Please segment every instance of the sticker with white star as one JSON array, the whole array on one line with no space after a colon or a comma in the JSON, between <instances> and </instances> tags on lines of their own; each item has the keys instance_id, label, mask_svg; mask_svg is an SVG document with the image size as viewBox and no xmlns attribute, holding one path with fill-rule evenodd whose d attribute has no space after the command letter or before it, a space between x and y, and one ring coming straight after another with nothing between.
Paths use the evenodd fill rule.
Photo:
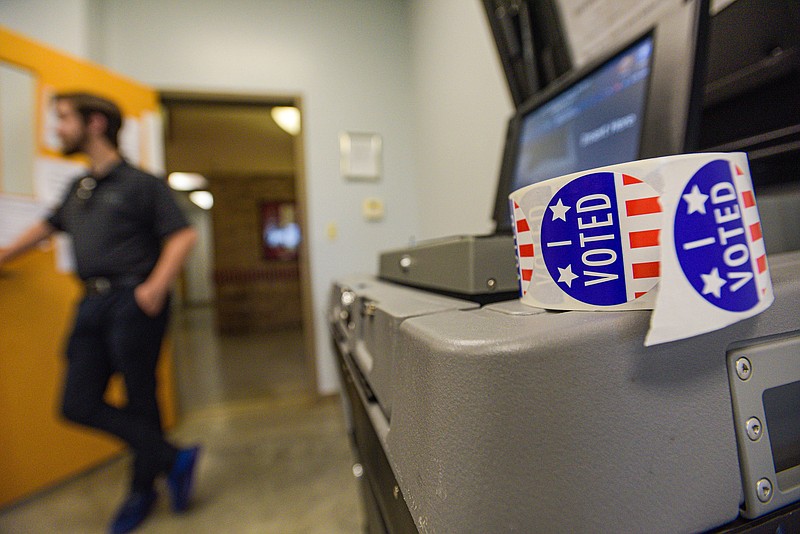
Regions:
<instances>
[{"instance_id":1,"label":"sticker with white star","mask_svg":"<svg viewBox=\"0 0 800 534\"><path fill-rule=\"evenodd\" d=\"M522 188L509 195L513 205L516 245L523 303L543 309L616 311L652 309L651 324L643 343L650 346L708 333L765 311L774 300L763 234L746 153L716 154L685 154L617 164L562 176Z\"/></svg>"},{"instance_id":2,"label":"sticker with white star","mask_svg":"<svg viewBox=\"0 0 800 534\"><path fill-rule=\"evenodd\" d=\"M747 311L759 304L758 277L761 263L766 270L765 258L753 258L751 242L755 238L761 239L760 222L746 221L747 199L739 194L734 179L734 172L741 174L741 170L722 158L705 163L686 183L676 211L673 229L676 253L683 273L696 292L716 307L733 312Z\"/></svg>"},{"instance_id":3,"label":"sticker with white star","mask_svg":"<svg viewBox=\"0 0 800 534\"><path fill-rule=\"evenodd\" d=\"M658 228L660 224L660 207L655 189L634 177L616 172L593 172L576 178L564 184L549 201L541 223L541 245L543 259L551 278L561 290L574 299L585 304L607 307L625 304L647 293L657 282L659 274L658 251Z\"/></svg>"}]
</instances>

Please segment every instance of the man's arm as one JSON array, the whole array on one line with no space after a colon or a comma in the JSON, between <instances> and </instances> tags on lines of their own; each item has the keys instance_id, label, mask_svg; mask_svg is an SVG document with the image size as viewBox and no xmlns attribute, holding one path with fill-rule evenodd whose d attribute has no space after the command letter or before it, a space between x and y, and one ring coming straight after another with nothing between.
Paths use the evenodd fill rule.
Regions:
<instances>
[{"instance_id":1,"label":"man's arm","mask_svg":"<svg viewBox=\"0 0 800 534\"><path fill-rule=\"evenodd\" d=\"M158 315L163 307L170 289L178 275L188 255L192 249L197 239L197 231L191 227L186 227L171 234L167 237L158 260L153 270L145 281L135 288L135 297L139 306L147 315L154 316Z\"/></svg>"},{"instance_id":2,"label":"man's arm","mask_svg":"<svg viewBox=\"0 0 800 534\"><path fill-rule=\"evenodd\" d=\"M9 261L29 251L42 241L52 235L57 230L48 222L43 220L26 229L8 248L0 248L0 266Z\"/></svg>"}]
</instances>

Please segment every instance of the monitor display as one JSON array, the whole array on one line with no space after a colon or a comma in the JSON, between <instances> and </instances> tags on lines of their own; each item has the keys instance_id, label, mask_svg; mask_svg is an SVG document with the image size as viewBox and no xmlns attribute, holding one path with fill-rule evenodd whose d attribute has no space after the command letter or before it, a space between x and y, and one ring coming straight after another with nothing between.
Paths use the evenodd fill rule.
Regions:
<instances>
[{"instance_id":1,"label":"monitor display","mask_svg":"<svg viewBox=\"0 0 800 534\"><path fill-rule=\"evenodd\" d=\"M643 115L653 49L652 37L648 36L611 59L574 86L542 105L528 112L521 120L517 151L516 165L513 172L512 191L536 182L577 171L636 159L639 148Z\"/></svg>"},{"instance_id":2,"label":"monitor display","mask_svg":"<svg viewBox=\"0 0 800 534\"><path fill-rule=\"evenodd\" d=\"M582 68L568 73L524 102L510 119L494 208L496 233L512 233L508 194L522 187L557 176L622 162L695 150L700 114L709 4L706 0L682 2L659 18L645 33Z\"/></svg>"}]
</instances>

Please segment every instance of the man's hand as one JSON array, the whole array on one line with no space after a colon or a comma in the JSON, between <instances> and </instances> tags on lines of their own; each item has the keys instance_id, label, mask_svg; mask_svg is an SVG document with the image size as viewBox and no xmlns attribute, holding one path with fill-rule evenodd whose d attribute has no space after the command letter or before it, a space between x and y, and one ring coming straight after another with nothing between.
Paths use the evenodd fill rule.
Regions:
<instances>
[{"instance_id":1,"label":"man's hand","mask_svg":"<svg viewBox=\"0 0 800 534\"><path fill-rule=\"evenodd\" d=\"M162 310L165 304L168 290L157 287L151 283L145 282L134 288L134 295L136 302L142 311L147 315L151 317L157 316Z\"/></svg>"},{"instance_id":2,"label":"man's hand","mask_svg":"<svg viewBox=\"0 0 800 534\"><path fill-rule=\"evenodd\" d=\"M170 289L197 238L197 232L192 227L185 227L174 232L167 237L158 260L153 270L145 281L135 288L134 295L137 303L144 313L153 318L162 311Z\"/></svg>"},{"instance_id":3,"label":"man's hand","mask_svg":"<svg viewBox=\"0 0 800 534\"><path fill-rule=\"evenodd\" d=\"M39 243L53 234L57 230L52 226L45 219L34 224L27 229L19 236L7 247L0 248L0 267L9 261L27 252L32 249Z\"/></svg>"}]
</instances>

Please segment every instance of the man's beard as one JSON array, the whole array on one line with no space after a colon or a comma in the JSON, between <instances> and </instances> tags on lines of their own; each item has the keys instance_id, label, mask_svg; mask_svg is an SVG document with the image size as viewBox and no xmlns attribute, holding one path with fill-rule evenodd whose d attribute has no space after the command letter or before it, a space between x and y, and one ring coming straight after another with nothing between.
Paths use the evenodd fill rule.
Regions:
<instances>
[{"instance_id":1,"label":"man's beard","mask_svg":"<svg viewBox=\"0 0 800 534\"><path fill-rule=\"evenodd\" d=\"M84 146L87 138L86 134L83 130L79 136L75 139L71 141L67 141L62 139L62 146L61 150L62 154L66 156L70 156L84 152Z\"/></svg>"}]
</instances>

